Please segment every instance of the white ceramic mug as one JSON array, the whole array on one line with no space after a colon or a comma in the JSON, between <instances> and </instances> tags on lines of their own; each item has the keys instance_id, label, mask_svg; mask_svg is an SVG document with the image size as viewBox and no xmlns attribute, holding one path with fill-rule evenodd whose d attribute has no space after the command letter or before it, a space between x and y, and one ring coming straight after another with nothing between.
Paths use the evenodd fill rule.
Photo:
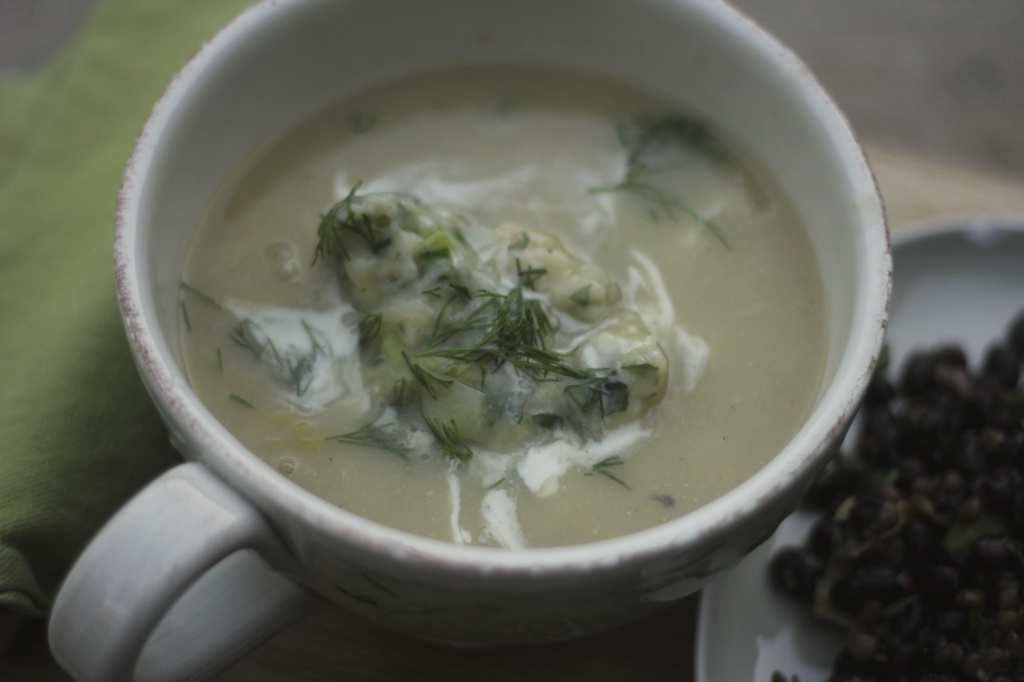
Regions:
<instances>
[{"instance_id":1,"label":"white ceramic mug","mask_svg":"<svg viewBox=\"0 0 1024 682\"><path fill-rule=\"evenodd\" d=\"M149 485L113 519L81 556L57 598L49 630L54 656L76 679L89 681L201 679L280 628L316 610L337 604L404 632L439 641L487 645L558 640L585 635L643 616L697 589L713 574L732 565L766 538L796 503L806 483L846 431L882 345L892 269L882 208L870 170L844 118L800 62L751 22L717 0L435 0L282 0L256 5L217 35L182 69L155 107L130 159L118 208L115 241L116 279L124 321L140 371L181 453L190 460ZM357 517L300 489L244 448L197 400L183 374L176 339L178 285L190 234L219 182L260 142L362 84L425 66L504 61L556 64L606 73L645 88L707 119L772 173L806 224L824 275L830 319L828 363L812 412L788 445L757 474L717 500L672 522L613 540L564 548L512 550L457 545L414 536Z\"/></svg>"}]
</instances>

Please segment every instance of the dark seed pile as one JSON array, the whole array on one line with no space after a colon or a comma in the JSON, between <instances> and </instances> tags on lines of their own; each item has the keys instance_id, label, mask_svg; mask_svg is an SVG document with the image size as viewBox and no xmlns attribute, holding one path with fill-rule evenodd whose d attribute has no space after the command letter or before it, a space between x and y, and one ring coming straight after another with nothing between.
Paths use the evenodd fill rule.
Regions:
<instances>
[{"instance_id":1,"label":"dark seed pile","mask_svg":"<svg viewBox=\"0 0 1024 682\"><path fill-rule=\"evenodd\" d=\"M1019 384L1024 357L1024 311L1013 320L1003 340L988 350L979 368L972 369L960 347L947 346L911 354L897 379L890 379L884 367L872 380L860 414L862 423L852 456L841 454L828 464L805 497L805 504L823 512L802 546L784 549L774 556L769 571L778 588L813 607L815 614L840 621L849 627L850 639L834 661L830 682L1024 682L1024 405L1024 387Z\"/></svg>"}]
</instances>

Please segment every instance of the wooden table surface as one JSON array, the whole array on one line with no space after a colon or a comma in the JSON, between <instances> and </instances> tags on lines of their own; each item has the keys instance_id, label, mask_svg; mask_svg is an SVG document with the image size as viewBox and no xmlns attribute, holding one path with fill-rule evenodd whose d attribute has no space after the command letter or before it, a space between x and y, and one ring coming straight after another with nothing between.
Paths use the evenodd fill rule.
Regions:
<instances>
[{"instance_id":1,"label":"wooden table surface","mask_svg":"<svg viewBox=\"0 0 1024 682\"><path fill-rule=\"evenodd\" d=\"M823 3L818 0L736 0L736 4L790 44L822 79L859 132L879 141L867 146L881 188L893 229L917 221L951 215L1024 216L1024 7L1021 0L852 0ZM596 680L692 680L697 597L693 597L649 619L596 638L539 648L457 652L413 641L341 613L319 616L286 630L219 675L220 682L288 682L431 680ZM0 73L37 69L88 16L90 3L83 0L0 0ZM42 622L28 623L0 660L0 681L55 682L69 679L48 656Z\"/></svg>"}]
</instances>

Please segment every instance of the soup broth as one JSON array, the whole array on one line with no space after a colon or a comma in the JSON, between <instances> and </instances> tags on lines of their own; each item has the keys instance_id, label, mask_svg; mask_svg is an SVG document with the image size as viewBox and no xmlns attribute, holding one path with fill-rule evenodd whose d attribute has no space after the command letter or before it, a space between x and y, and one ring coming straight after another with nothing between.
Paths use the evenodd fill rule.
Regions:
<instances>
[{"instance_id":1,"label":"soup broth","mask_svg":"<svg viewBox=\"0 0 1024 682\"><path fill-rule=\"evenodd\" d=\"M188 380L213 414L248 448L294 482L344 509L395 528L448 541L514 547L556 546L599 540L647 528L693 510L729 490L765 464L799 428L816 395L826 352L824 289L808 237L788 201L755 163L667 103L605 78L554 69L492 66L421 73L347 97L274 140L225 181L196 230L181 284L181 338ZM529 323L529 339L494 336L511 312Z\"/></svg>"}]
</instances>

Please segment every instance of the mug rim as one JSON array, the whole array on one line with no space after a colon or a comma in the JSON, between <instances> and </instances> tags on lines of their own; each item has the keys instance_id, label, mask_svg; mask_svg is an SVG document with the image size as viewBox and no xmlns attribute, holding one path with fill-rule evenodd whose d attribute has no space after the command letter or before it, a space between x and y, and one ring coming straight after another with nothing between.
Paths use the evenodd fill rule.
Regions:
<instances>
[{"instance_id":1,"label":"mug rim","mask_svg":"<svg viewBox=\"0 0 1024 682\"><path fill-rule=\"evenodd\" d=\"M178 71L155 104L129 156L117 203L114 227L115 279L121 314L139 371L170 432L198 441L199 461L244 494L279 530L300 521L341 542L402 559L439 567L478 570L483 573L508 572L588 571L596 566L614 567L695 546L756 517L759 509L785 496L792 485L809 478L828 445L841 437L857 408L881 351L886 324L891 284L891 251L878 187L865 156L843 114L808 69L790 50L741 12L719 0L653 0L693 12L702 12L730 26L742 40L782 66L831 134L835 155L854 185L848 191L862 200L857 221L868 246L862 267L874 289L864 292L861 310L868 316L838 364L835 379L822 390L816 404L796 434L756 472L718 497L685 514L655 526L605 540L553 547L513 549L457 544L413 534L362 517L327 502L282 476L228 433L205 408L172 358L164 357L147 320L141 254L137 254L137 231L148 229L137 216L161 134L198 78L236 41L241 41L288 9L303 4L302 0L262 0L226 24ZM293 521L282 524L275 514L284 514Z\"/></svg>"}]
</instances>

